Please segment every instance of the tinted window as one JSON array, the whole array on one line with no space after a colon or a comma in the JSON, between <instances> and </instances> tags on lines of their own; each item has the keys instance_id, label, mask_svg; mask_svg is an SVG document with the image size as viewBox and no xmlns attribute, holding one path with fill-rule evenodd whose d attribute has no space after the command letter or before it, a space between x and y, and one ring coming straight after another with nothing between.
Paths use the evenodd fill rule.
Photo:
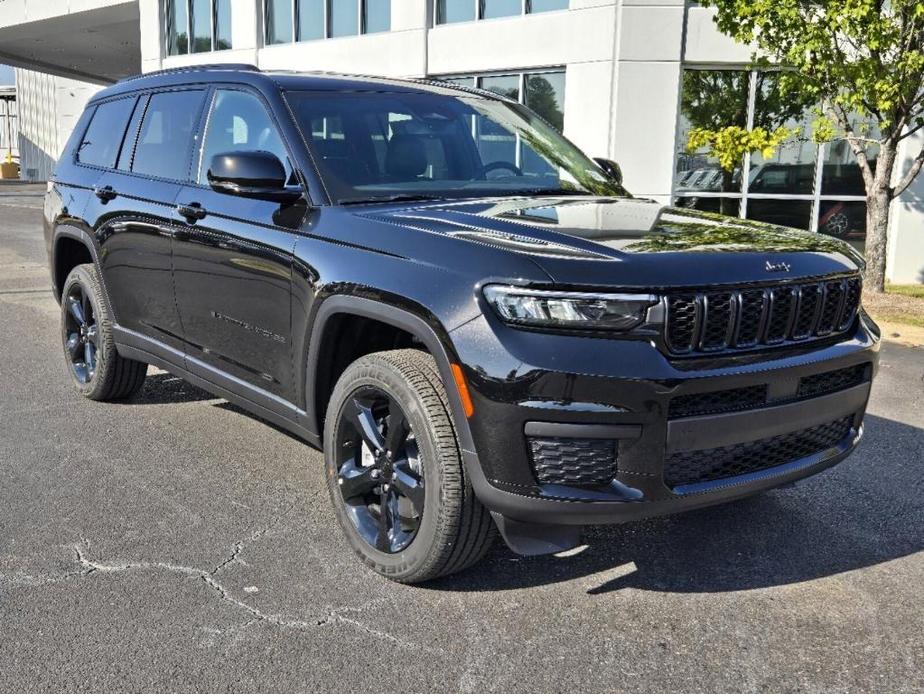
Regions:
<instances>
[{"instance_id":1,"label":"tinted window","mask_svg":"<svg viewBox=\"0 0 924 694\"><path fill-rule=\"evenodd\" d=\"M512 194L534 191L588 192L601 195L620 195L625 192L553 128L520 105L463 93L457 96L421 93L351 93L319 95L305 91L286 94L331 196L341 202L377 200L400 194L457 197Z\"/></svg>"},{"instance_id":2,"label":"tinted window","mask_svg":"<svg viewBox=\"0 0 924 694\"><path fill-rule=\"evenodd\" d=\"M255 96L247 92L231 90L218 90L216 94L209 119L198 180L201 184L207 182L207 172L213 157L218 154L233 151L267 151L276 155L286 168L287 174L292 175L286 150L275 126L261 101Z\"/></svg>"},{"instance_id":3,"label":"tinted window","mask_svg":"<svg viewBox=\"0 0 924 694\"><path fill-rule=\"evenodd\" d=\"M116 161L123 137L135 103L135 98L126 98L102 104L98 106L77 150L77 160L82 163L96 166L113 167Z\"/></svg>"},{"instance_id":4,"label":"tinted window","mask_svg":"<svg viewBox=\"0 0 924 694\"><path fill-rule=\"evenodd\" d=\"M203 91L179 91L154 94L151 98L141 126L131 171L152 176L177 180L187 179L189 157L193 144L193 133L200 111L204 95Z\"/></svg>"}]
</instances>

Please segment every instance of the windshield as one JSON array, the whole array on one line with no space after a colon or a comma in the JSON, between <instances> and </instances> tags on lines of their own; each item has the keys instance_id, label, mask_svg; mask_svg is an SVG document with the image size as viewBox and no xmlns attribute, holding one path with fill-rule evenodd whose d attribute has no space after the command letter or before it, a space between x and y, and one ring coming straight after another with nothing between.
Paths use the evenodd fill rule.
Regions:
<instances>
[{"instance_id":1,"label":"windshield","mask_svg":"<svg viewBox=\"0 0 924 694\"><path fill-rule=\"evenodd\" d=\"M407 198L442 198L529 194L589 194L605 196L626 195L625 191L596 164L539 117L521 105L463 92L451 93L446 94L386 92L287 92L287 99L334 203L345 204Z\"/></svg>"}]
</instances>

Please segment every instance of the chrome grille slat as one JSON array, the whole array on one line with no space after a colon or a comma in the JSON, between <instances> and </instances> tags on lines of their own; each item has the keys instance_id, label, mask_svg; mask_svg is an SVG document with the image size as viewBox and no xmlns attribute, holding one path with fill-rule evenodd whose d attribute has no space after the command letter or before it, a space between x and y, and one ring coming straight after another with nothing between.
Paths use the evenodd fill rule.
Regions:
<instances>
[{"instance_id":1,"label":"chrome grille slat","mask_svg":"<svg viewBox=\"0 0 924 694\"><path fill-rule=\"evenodd\" d=\"M788 283L757 289L712 287L701 291L689 291L666 297L665 340L670 353L684 355L709 354L763 347L772 347L817 339L847 330L854 322L859 309L862 286L860 277L801 283Z\"/></svg>"}]
</instances>

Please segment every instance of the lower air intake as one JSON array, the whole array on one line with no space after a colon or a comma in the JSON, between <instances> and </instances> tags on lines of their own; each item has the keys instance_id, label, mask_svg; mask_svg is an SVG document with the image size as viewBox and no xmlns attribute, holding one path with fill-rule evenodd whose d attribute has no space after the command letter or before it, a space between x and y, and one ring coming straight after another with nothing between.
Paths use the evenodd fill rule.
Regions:
<instances>
[{"instance_id":1,"label":"lower air intake","mask_svg":"<svg viewBox=\"0 0 924 694\"><path fill-rule=\"evenodd\" d=\"M673 488L685 485L714 481L767 469L794 461L830 449L846 438L852 429L853 415L835 421L802 430L755 441L723 447L678 453L670 456L665 460L664 477L666 485Z\"/></svg>"},{"instance_id":2,"label":"lower air intake","mask_svg":"<svg viewBox=\"0 0 924 694\"><path fill-rule=\"evenodd\" d=\"M614 479L617 471L617 457L616 440L601 439L554 438L528 438L528 442L534 474L538 483L581 487L607 485Z\"/></svg>"}]
</instances>

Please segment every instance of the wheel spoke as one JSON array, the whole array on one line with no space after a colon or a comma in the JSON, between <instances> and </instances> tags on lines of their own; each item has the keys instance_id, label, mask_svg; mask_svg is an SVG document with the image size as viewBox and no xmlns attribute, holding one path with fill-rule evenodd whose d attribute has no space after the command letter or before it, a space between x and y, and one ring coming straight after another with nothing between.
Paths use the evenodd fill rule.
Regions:
<instances>
[{"instance_id":1,"label":"wheel spoke","mask_svg":"<svg viewBox=\"0 0 924 694\"><path fill-rule=\"evenodd\" d=\"M78 298L72 296L67 298L67 308L71 315L79 326L86 324L86 319L82 304Z\"/></svg>"},{"instance_id":2,"label":"wheel spoke","mask_svg":"<svg viewBox=\"0 0 924 694\"><path fill-rule=\"evenodd\" d=\"M425 495L425 490L421 480L418 479L411 469L406 460L400 463L396 463L394 467L394 472L393 483L397 490L410 501L416 514L419 516L423 514Z\"/></svg>"},{"instance_id":3,"label":"wheel spoke","mask_svg":"<svg viewBox=\"0 0 924 694\"><path fill-rule=\"evenodd\" d=\"M81 343L79 334L75 333L69 334L65 343L65 347L72 359L76 357Z\"/></svg>"},{"instance_id":4,"label":"wheel spoke","mask_svg":"<svg viewBox=\"0 0 924 694\"><path fill-rule=\"evenodd\" d=\"M94 344L90 342L85 343L84 356L84 360L89 374L91 377L96 368L96 348Z\"/></svg>"},{"instance_id":5,"label":"wheel spoke","mask_svg":"<svg viewBox=\"0 0 924 694\"><path fill-rule=\"evenodd\" d=\"M82 292L81 297L81 306L85 321L88 325L91 321L92 315L92 305L89 296L86 292Z\"/></svg>"},{"instance_id":6,"label":"wheel spoke","mask_svg":"<svg viewBox=\"0 0 924 694\"><path fill-rule=\"evenodd\" d=\"M385 445L384 439L379 429L374 416L370 408L353 398L349 410L348 415L356 429L372 452L378 452L383 450Z\"/></svg>"},{"instance_id":7,"label":"wheel spoke","mask_svg":"<svg viewBox=\"0 0 924 694\"><path fill-rule=\"evenodd\" d=\"M389 551L391 547L391 539L389 533L394 525L394 519L390 502L391 492L383 492L380 499L378 533L376 539L376 549L385 552Z\"/></svg>"},{"instance_id":8,"label":"wheel spoke","mask_svg":"<svg viewBox=\"0 0 924 694\"><path fill-rule=\"evenodd\" d=\"M98 326L94 324L95 325L90 326L87 332L87 337L88 341L92 342L97 349L99 346L98 339L99 337Z\"/></svg>"},{"instance_id":9,"label":"wheel spoke","mask_svg":"<svg viewBox=\"0 0 924 694\"><path fill-rule=\"evenodd\" d=\"M354 498L364 496L374 488L379 482L373 478L373 468L362 468L358 467L351 461L350 461L342 467L338 476L338 485L345 500Z\"/></svg>"},{"instance_id":10,"label":"wheel spoke","mask_svg":"<svg viewBox=\"0 0 924 694\"><path fill-rule=\"evenodd\" d=\"M393 458L397 459L400 453L403 448L409 432L407 421L403 412L399 406L391 398L389 401L389 415L387 420L388 428L385 443L385 450L391 454Z\"/></svg>"}]
</instances>

